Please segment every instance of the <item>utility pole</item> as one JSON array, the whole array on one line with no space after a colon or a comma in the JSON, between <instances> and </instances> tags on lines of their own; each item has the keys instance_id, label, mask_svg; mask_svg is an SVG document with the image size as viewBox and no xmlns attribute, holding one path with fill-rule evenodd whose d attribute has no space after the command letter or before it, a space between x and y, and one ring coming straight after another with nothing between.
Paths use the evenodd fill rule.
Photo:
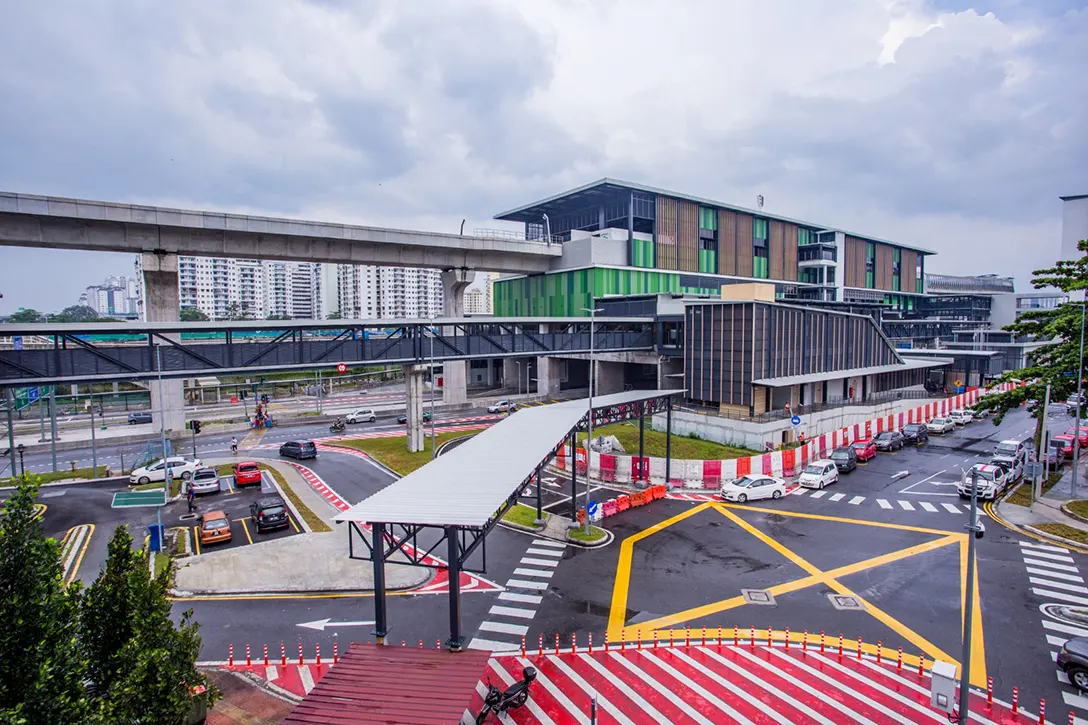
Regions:
<instances>
[{"instance_id":1,"label":"utility pole","mask_svg":"<svg viewBox=\"0 0 1088 725\"><path fill-rule=\"evenodd\" d=\"M52 470L54 474L57 472L57 459L56 442L58 438L57 433L56 404L56 387L53 385L49 397L50 422L51 434L50 438L51 444Z\"/></svg>"},{"instance_id":2,"label":"utility pole","mask_svg":"<svg viewBox=\"0 0 1088 725\"><path fill-rule=\"evenodd\" d=\"M590 531L589 505L591 492L590 485L590 468L592 453L593 421L593 406L595 371L594 348L595 313L602 310L595 307L595 298L590 302L593 306L589 308L583 308L582 312L590 312L590 338L589 371L588 421L587 432L587 462L585 506L585 525L584 530L587 536ZM574 455L576 466L576 451Z\"/></svg>"},{"instance_id":3,"label":"utility pole","mask_svg":"<svg viewBox=\"0 0 1088 725\"><path fill-rule=\"evenodd\" d=\"M172 479L172 471L169 465L169 458L167 452L165 429L164 425L165 417L165 412L162 371L161 345L156 345L157 368L159 387L160 416L159 416L163 463L165 471L163 493L164 493L162 505L157 507L157 518L159 537L159 549L161 552L163 543L162 510L168 501Z\"/></svg>"},{"instance_id":4,"label":"utility pole","mask_svg":"<svg viewBox=\"0 0 1088 725\"><path fill-rule=\"evenodd\" d=\"M13 389L9 388L5 388L5 396L8 432L11 475L13 479L17 475L16 462L16 449L14 439L14 435L13 418L12 414L14 407Z\"/></svg>"},{"instance_id":5,"label":"utility pole","mask_svg":"<svg viewBox=\"0 0 1088 725\"><path fill-rule=\"evenodd\" d=\"M432 460L436 459L435 411L435 385L434 340L435 332L433 318L430 331L430 431L432 454Z\"/></svg>"},{"instance_id":6,"label":"utility pole","mask_svg":"<svg viewBox=\"0 0 1088 725\"><path fill-rule=\"evenodd\" d=\"M1049 476L1049 452L1050 448L1048 444L1047 435L1048 412L1051 388L1051 384L1048 382L1045 392L1044 405L1042 412L1040 443L1041 459L1044 465L1044 481ZM1039 477L1035 476L1032 485L1032 506L1037 498L1036 485L1036 481Z\"/></svg>"},{"instance_id":7,"label":"utility pole","mask_svg":"<svg viewBox=\"0 0 1088 725\"><path fill-rule=\"evenodd\" d=\"M90 422L92 453L92 478L97 478L97 456L95 430L94 411L94 405L93 392L90 397Z\"/></svg>"},{"instance_id":8,"label":"utility pole","mask_svg":"<svg viewBox=\"0 0 1088 725\"><path fill-rule=\"evenodd\" d=\"M973 610L975 587L974 581L975 567L975 543L980 533L984 530L978 520L977 505L977 470L973 468L970 472L971 482L971 503L968 523L965 527L968 533L967 571L966 576L966 590L964 604L963 641L962 646L958 725L967 725L969 717L969 678L971 654Z\"/></svg>"},{"instance_id":9,"label":"utility pole","mask_svg":"<svg viewBox=\"0 0 1088 725\"><path fill-rule=\"evenodd\" d=\"M1080 429L1082 422L1082 403L1081 398L1083 391L1084 361L1085 315L1086 301L1082 301L1081 330L1079 353L1079 359L1077 375L1077 394L1076 419L1077 433L1074 437L1074 444L1073 467L1071 474L1071 497L1075 499L1077 495L1077 480L1078 474ZM1085 297L1088 298L1088 292Z\"/></svg>"}]
</instances>

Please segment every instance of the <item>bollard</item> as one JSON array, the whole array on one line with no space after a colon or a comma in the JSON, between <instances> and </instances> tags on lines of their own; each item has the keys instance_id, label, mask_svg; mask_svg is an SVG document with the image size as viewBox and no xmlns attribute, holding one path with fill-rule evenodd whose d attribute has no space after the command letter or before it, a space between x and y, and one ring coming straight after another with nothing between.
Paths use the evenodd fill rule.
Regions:
<instances>
[{"instance_id":1,"label":"bollard","mask_svg":"<svg viewBox=\"0 0 1088 725\"><path fill-rule=\"evenodd\" d=\"M593 651L592 634L590 631L588 634L588 654L592 654Z\"/></svg>"},{"instance_id":2,"label":"bollard","mask_svg":"<svg viewBox=\"0 0 1088 725\"><path fill-rule=\"evenodd\" d=\"M674 648L675 644L675 635L674 630L670 627L669 634L669 649Z\"/></svg>"},{"instance_id":3,"label":"bollard","mask_svg":"<svg viewBox=\"0 0 1088 725\"><path fill-rule=\"evenodd\" d=\"M993 702L993 680L992 676L987 678L987 704L992 706Z\"/></svg>"},{"instance_id":4,"label":"bollard","mask_svg":"<svg viewBox=\"0 0 1088 725\"><path fill-rule=\"evenodd\" d=\"M402 640L402 647L406 647L406 640Z\"/></svg>"},{"instance_id":5,"label":"bollard","mask_svg":"<svg viewBox=\"0 0 1088 725\"><path fill-rule=\"evenodd\" d=\"M925 658L924 653L920 653L919 657L918 674L919 678L924 676L924 668Z\"/></svg>"},{"instance_id":6,"label":"bollard","mask_svg":"<svg viewBox=\"0 0 1088 725\"><path fill-rule=\"evenodd\" d=\"M233 644L228 644L228 666L233 667L234 663L233 654Z\"/></svg>"},{"instance_id":7,"label":"bollard","mask_svg":"<svg viewBox=\"0 0 1088 725\"><path fill-rule=\"evenodd\" d=\"M317 666L320 666L321 662L320 647L320 643L315 643L316 663Z\"/></svg>"},{"instance_id":8,"label":"bollard","mask_svg":"<svg viewBox=\"0 0 1088 725\"><path fill-rule=\"evenodd\" d=\"M881 664L882 660L882 641L878 640L877 649L877 654L876 658L877 664Z\"/></svg>"},{"instance_id":9,"label":"bollard","mask_svg":"<svg viewBox=\"0 0 1088 725\"><path fill-rule=\"evenodd\" d=\"M251 658L250 644L248 642L246 645L246 666L249 667L252 665Z\"/></svg>"},{"instance_id":10,"label":"bollard","mask_svg":"<svg viewBox=\"0 0 1088 725\"><path fill-rule=\"evenodd\" d=\"M621 630L621 651L626 651L626 645L625 630Z\"/></svg>"},{"instance_id":11,"label":"bollard","mask_svg":"<svg viewBox=\"0 0 1088 725\"><path fill-rule=\"evenodd\" d=\"M268 653L268 647L266 643L263 646L263 663L266 668L269 664Z\"/></svg>"},{"instance_id":12,"label":"bollard","mask_svg":"<svg viewBox=\"0 0 1088 725\"><path fill-rule=\"evenodd\" d=\"M704 647L706 646L706 628L704 625L702 629L701 645Z\"/></svg>"},{"instance_id":13,"label":"bollard","mask_svg":"<svg viewBox=\"0 0 1088 725\"><path fill-rule=\"evenodd\" d=\"M899 646L897 656L897 672L902 672L903 657L902 646Z\"/></svg>"},{"instance_id":14,"label":"bollard","mask_svg":"<svg viewBox=\"0 0 1088 725\"><path fill-rule=\"evenodd\" d=\"M576 634L572 632L571 639L571 654L575 654L577 650L576 647Z\"/></svg>"},{"instance_id":15,"label":"bollard","mask_svg":"<svg viewBox=\"0 0 1088 725\"><path fill-rule=\"evenodd\" d=\"M604 642L604 649L606 653L610 651L609 648L609 640L606 632L606 638Z\"/></svg>"},{"instance_id":16,"label":"bollard","mask_svg":"<svg viewBox=\"0 0 1088 725\"><path fill-rule=\"evenodd\" d=\"M422 650L423 648L423 640L419 640L419 649ZM523 642L523 657L524 655L524 641ZM524 636L523 635L523 640L524 640Z\"/></svg>"},{"instance_id":17,"label":"bollard","mask_svg":"<svg viewBox=\"0 0 1088 725\"><path fill-rule=\"evenodd\" d=\"M658 632L657 630L653 630L653 649L656 650L658 646Z\"/></svg>"},{"instance_id":18,"label":"bollard","mask_svg":"<svg viewBox=\"0 0 1088 725\"><path fill-rule=\"evenodd\" d=\"M822 655L825 651L825 631L822 630L820 634L820 651Z\"/></svg>"},{"instance_id":19,"label":"bollard","mask_svg":"<svg viewBox=\"0 0 1088 725\"><path fill-rule=\"evenodd\" d=\"M299 661L299 665L303 665L304 663L303 645L301 641L299 641L298 645Z\"/></svg>"},{"instance_id":20,"label":"bollard","mask_svg":"<svg viewBox=\"0 0 1088 725\"><path fill-rule=\"evenodd\" d=\"M857 643L857 658L859 661L862 657L862 637L859 635Z\"/></svg>"},{"instance_id":21,"label":"bollard","mask_svg":"<svg viewBox=\"0 0 1088 725\"><path fill-rule=\"evenodd\" d=\"M755 644L755 634L754 625L750 630L750 645L754 650Z\"/></svg>"},{"instance_id":22,"label":"bollard","mask_svg":"<svg viewBox=\"0 0 1088 725\"><path fill-rule=\"evenodd\" d=\"M522 635L521 644L521 656L524 658L526 655L525 637L526 636ZM422 649L422 640L420 643Z\"/></svg>"},{"instance_id":23,"label":"bollard","mask_svg":"<svg viewBox=\"0 0 1088 725\"><path fill-rule=\"evenodd\" d=\"M438 650L442 649L441 642L439 638L437 641L436 639L436 650ZM542 636L541 634L541 638L542 640Z\"/></svg>"},{"instance_id":24,"label":"bollard","mask_svg":"<svg viewBox=\"0 0 1088 725\"><path fill-rule=\"evenodd\" d=\"M338 653L338 640L334 639L333 644L333 663L335 664L339 662ZM422 646L422 640L421 642L421 648Z\"/></svg>"},{"instance_id":25,"label":"bollard","mask_svg":"<svg viewBox=\"0 0 1088 725\"><path fill-rule=\"evenodd\" d=\"M557 657L560 653L560 648L559 637L558 633L556 633L555 638L555 654Z\"/></svg>"},{"instance_id":26,"label":"bollard","mask_svg":"<svg viewBox=\"0 0 1088 725\"><path fill-rule=\"evenodd\" d=\"M641 630L636 630L636 634L637 648L638 651L641 651L642 647L641 638Z\"/></svg>"},{"instance_id":27,"label":"bollard","mask_svg":"<svg viewBox=\"0 0 1088 725\"><path fill-rule=\"evenodd\" d=\"M690 648L690 626L685 627L685 648Z\"/></svg>"},{"instance_id":28,"label":"bollard","mask_svg":"<svg viewBox=\"0 0 1088 725\"><path fill-rule=\"evenodd\" d=\"M786 627L784 632L785 638L785 649L788 651L790 642L790 634L789 629L790 628Z\"/></svg>"},{"instance_id":29,"label":"bollard","mask_svg":"<svg viewBox=\"0 0 1088 725\"><path fill-rule=\"evenodd\" d=\"M808 630L806 629L804 630L803 639L803 651L807 652L807 648Z\"/></svg>"},{"instance_id":30,"label":"bollard","mask_svg":"<svg viewBox=\"0 0 1088 725\"><path fill-rule=\"evenodd\" d=\"M1039 725L1045 725L1045 698L1041 698L1039 708L1039 716L1038 721Z\"/></svg>"},{"instance_id":31,"label":"bollard","mask_svg":"<svg viewBox=\"0 0 1088 725\"><path fill-rule=\"evenodd\" d=\"M538 656L543 657L543 636L541 633L538 638Z\"/></svg>"},{"instance_id":32,"label":"bollard","mask_svg":"<svg viewBox=\"0 0 1088 725\"><path fill-rule=\"evenodd\" d=\"M286 667L285 643L281 640L281 666Z\"/></svg>"},{"instance_id":33,"label":"bollard","mask_svg":"<svg viewBox=\"0 0 1088 725\"><path fill-rule=\"evenodd\" d=\"M1075 725L1075 713L1071 711L1069 714L1068 725Z\"/></svg>"},{"instance_id":34,"label":"bollard","mask_svg":"<svg viewBox=\"0 0 1088 725\"><path fill-rule=\"evenodd\" d=\"M734 629L734 647L739 646L739 628L735 624Z\"/></svg>"},{"instance_id":35,"label":"bollard","mask_svg":"<svg viewBox=\"0 0 1088 725\"><path fill-rule=\"evenodd\" d=\"M838 655L840 659L843 657L843 648L844 642L843 637L843 633L840 632L839 641L838 651Z\"/></svg>"},{"instance_id":36,"label":"bollard","mask_svg":"<svg viewBox=\"0 0 1088 725\"><path fill-rule=\"evenodd\" d=\"M1018 687L1013 686L1012 705L1012 711L1014 715L1018 714L1019 710L1018 699Z\"/></svg>"}]
</instances>

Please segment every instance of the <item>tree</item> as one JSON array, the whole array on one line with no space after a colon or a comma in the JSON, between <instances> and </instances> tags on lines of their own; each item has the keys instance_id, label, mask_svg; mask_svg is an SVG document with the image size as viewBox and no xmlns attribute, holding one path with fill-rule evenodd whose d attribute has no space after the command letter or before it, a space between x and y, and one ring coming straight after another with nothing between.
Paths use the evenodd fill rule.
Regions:
<instances>
[{"instance_id":1,"label":"tree","mask_svg":"<svg viewBox=\"0 0 1088 725\"><path fill-rule=\"evenodd\" d=\"M41 724L87 722L90 709L83 688L85 665L79 644L79 607L81 596L79 584L64 587L58 542L44 536L33 506L40 478L24 475L0 515L0 653L0 722Z\"/></svg>"},{"instance_id":2,"label":"tree","mask_svg":"<svg viewBox=\"0 0 1088 725\"><path fill-rule=\"evenodd\" d=\"M208 321L209 317L202 311L198 308L194 307L182 307L180 311L180 321L185 322L193 322Z\"/></svg>"},{"instance_id":3,"label":"tree","mask_svg":"<svg viewBox=\"0 0 1088 725\"><path fill-rule=\"evenodd\" d=\"M1028 366L1022 369L1006 372L1000 378L1001 382L1021 381L1025 383L1006 392L991 394L980 399L975 407L994 411L994 425L1000 424L1005 414L1027 402L1036 421L1036 442L1041 443L1039 439L1043 417L1045 412L1043 404L1048 383L1051 389L1050 400L1063 400L1077 388L1083 302L1070 302L1054 308L1026 311L1014 322L1004 328L1019 338L1025 337L1048 342L1031 353ZM1086 255L1079 259L1058 261L1054 267L1037 270L1033 273L1033 285L1036 289L1054 287L1066 292L1088 290L1088 239L1078 242L1078 249ZM1084 377L1087 367L1079 372ZM1081 414L1088 415L1088 408Z\"/></svg>"},{"instance_id":4,"label":"tree","mask_svg":"<svg viewBox=\"0 0 1088 725\"><path fill-rule=\"evenodd\" d=\"M42 321L44 317L40 312L32 308L21 308L9 316L9 322L14 323L33 323Z\"/></svg>"},{"instance_id":5,"label":"tree","mask_svg":"<svg viewBox=\"0 0 1088 725\"><path fill-rule=\"evenodd\" d=\"M86 305L75 305L64 308L61 312L48 315L48 321L55 323L74 323L104 321L114 321L112 318L99 316L96 310Z\"/></svg>"},{"instance_id":6,"label":"tree","mask_svg":"<svg viewBox=\"0 0 1088 725\"><path fill-rule=\"evenodd\" d=\"M83 641L87 654L87 671L95 685L102 716L108 722L128 722L176 724L190 709L189 687L201 684L208 686L210 702L218 695L195 666L201 643L191 609L183 613L180 624L175 626L168 597L174 570L172 562L165 572L152 579L146 563L146 551L133 551L131 536L125 526L119 526L110 540L105 570L88 589L81 608Z\"/></svg>"},{"instance_id":7,"label":"tree","mask_svg":"<svg viewBox=\"0 0 1088 725\"><path fill-rule=\"evenodd\" d=\"M326 319L329 320L339 320L343 319L342 315L340 311L335 311L328 313Z\"/></svg>"}]
</instances>

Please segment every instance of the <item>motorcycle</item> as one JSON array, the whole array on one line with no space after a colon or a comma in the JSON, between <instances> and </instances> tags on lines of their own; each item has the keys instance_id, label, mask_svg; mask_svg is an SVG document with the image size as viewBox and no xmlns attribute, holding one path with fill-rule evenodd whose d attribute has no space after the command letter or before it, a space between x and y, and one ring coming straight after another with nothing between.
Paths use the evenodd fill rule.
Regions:
<instances>
[{"instance_id":1,"label":"motorcycle","mask_svg":"<svg viewBox=\"0 0 1088 725\"><path fill-rule=\"evenodd\" d=\"M336 424L335 423L329 426L329 432L334 434L342 432L346 429L346 425L344 423Z\"/></svg>"},{"instance_id":2,"label":"motorcycle","mask_svg":"<svg viewBox=\"0 0 1088 725\"><path fill-rule=\"evenodd\" d=\"M493 712L499 717L508 710L524 706L528 700L531 682L535 679L537 672L532 666L523 668L522 679L516 682L504 691L501 691L492 684L489 677L487 684L488 691L484 699L484 706L476 718L476 725L482 725L486 720L488 715Z\"/></svg>"}]
</instances>

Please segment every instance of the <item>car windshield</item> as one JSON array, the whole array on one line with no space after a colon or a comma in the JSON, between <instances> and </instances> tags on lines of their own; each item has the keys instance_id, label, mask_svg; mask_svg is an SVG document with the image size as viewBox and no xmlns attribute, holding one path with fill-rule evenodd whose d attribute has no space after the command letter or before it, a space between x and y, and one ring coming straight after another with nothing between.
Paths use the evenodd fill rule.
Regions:
<instances>
[{"instance_id":1,"label":"car windshield","mask_svg":"<svg viewBox=\"0 0 1088 725\"><path fill-rule=\"evenodd\" d=\"M1017 447L1015 444L1001 443L996 448L996 454L999 455L1014 456L1017 451Z\"/></svg>"},{"instance_id":2,"label":"car windshield","mask_svg":"<svg viewBox=\"0 0 1088 725\"><path fill-rule=\"evenodd\" d=\"M269 515L276 516L280 515L284 513L284 509L278 506L265 508L261 511L261 515Z\"/></svg>"},{"instance_id":3,"label":"car windshield","mask_svg":"<svg viewBox=\"0 0 1088 725\"><path fill-rule=\"evenodd\" d=\"M990 481L994 480L994 472L990 470L975 469L975 474L976 472L978 478Z\"/></svg>"},{"instance_id":4,"label":"car windshield","mask_svg":"<svg viewBox=\"0 0 1088 725\"><path fill-rule=\"evenodd\" d=\"M258 470L258 466L251 464L247 465L243 464L238 466L238 470L241 472L253 472Z\"/></svg>"},{"instance_id":5,"label":"car windshield","mask_svg":"<svg viewBox=\"0 0 1088 725\"><path fill-rule=\"evenodd\" d=\"M820 465L808 465L804 470L804 474L817 475L822 475L824 472L824 466Z\"/></svg>"},{"instance_id":6,"label":"car windshield","mask_svg":"<svg viewBox=\"0 0 1088 725\"><path fill-rule=\"evenodd\" d=\"M217 474L215 470L209 469L204 469L197 471L194 477L195 480L208 480L217 478Z\"/></svg>"},{"instance_id":7,"label":"car windshield","mask_svg":"<svg viewBox=\"0 0 1088 725\"><path fill-rule=\"evenodd\" d=\"M226 519L212 519L214 520L205 521L202 527L206 530L215 530L227 528L229 525Z\"/></svg>"},{"instance_id":8,"label":"car windshield","mask_svg":"<svg viewBox=\"0 0 1088 725\"><path fill-rule=\"evenodd\" d=\"M314 448L314 443L310 442L305 442L300 444L301 448L309 450Z\"/></svg>"},{"instance_id":9,"label":"car windshield","mask_svg":"<svg viewBox=\"0 0 1088 725\"><path fill-rule=\"evenodd\" d=\"M886 432L878 435L876 440L891 440L893 437L890 432Z\"/></svg>"},{"instance_id":10,"label":"car windshield","mask_svg":"<svg viewBox=\"0 0 1088 725\"><path fill-rule=\"evenodd\" d=\"M936 424L943 424L947 421L946 420L945 418L935 418L932 422Z\"/></svg>"},{"instance_id":11,"label":"car windshield","mask_svg":"<svg viewBox=\"0 0 1088 725\"><path fill-rule=\"evenodd\" d=\"M852 444L852 447L862 449L866 448L868 446L868 442L866 441L862 441L864 442L856 442Z\"/></svg>"},{"instance_id":12,"label":"car windshield","mask_svg":"<svg viewBox=\"0 0 1088 725\"><path fill-rule=\"evenodd\" d=\"M755 484L759 480L755 478L749 476L745 476L733 482L733 486L734 485L738 487L745 488L749 487Z\"/></svg>"},{"instance_id":13,"label":"car windshield","mask_svg":"<svg viewBox=\"0 0 1088 725\"><path fill-rule=\"evenodd\" d=\"M844 451L834 451L830 457L835 460L849 459L849 454Z\"/></svg>"}]
</instances>

